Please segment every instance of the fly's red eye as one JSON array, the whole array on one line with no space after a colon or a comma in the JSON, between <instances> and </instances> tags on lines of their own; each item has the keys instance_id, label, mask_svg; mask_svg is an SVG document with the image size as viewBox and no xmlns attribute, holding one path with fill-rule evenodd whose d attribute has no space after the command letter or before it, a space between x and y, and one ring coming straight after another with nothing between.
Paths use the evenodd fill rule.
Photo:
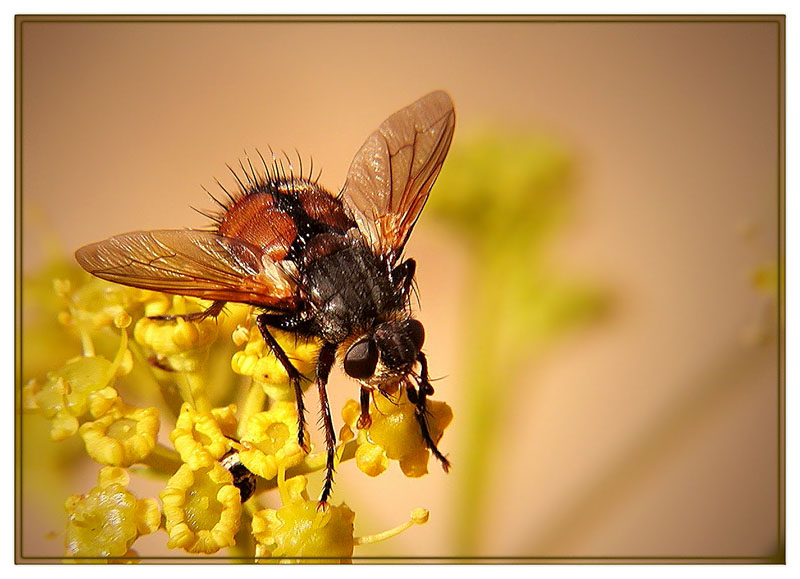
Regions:
<instances>
[{"instance_id":1,"label":"fly's red eye","mask_svg":"<svg viewBox=\"0 0 800 579\"><path fill-rule=\"evenodd\" d=\"M344 364L345 372L350 376L357 379L364 379L372 376L378 361L379 354L375 342L369 338L365 338L353 344L345 355Z\"/></svg>"},{"instance_id":2,"label":"fly's red eye","mask_svg":"<svg viewBox=\"0 0 800 579\"><path fill-rule=\"evenodd\" d=\"M408 334L416 348L417 352L421 350L424 343L425 333L423 325L418 321L413 319L408 321Z\"/></svg>"}]
</instances>

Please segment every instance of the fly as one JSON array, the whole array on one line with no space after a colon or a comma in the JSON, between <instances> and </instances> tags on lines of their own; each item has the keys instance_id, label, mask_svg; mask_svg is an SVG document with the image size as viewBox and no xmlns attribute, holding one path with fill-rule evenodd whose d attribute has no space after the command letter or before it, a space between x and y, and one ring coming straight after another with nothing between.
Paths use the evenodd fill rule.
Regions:
<instances>
[{"instance_id":1,"label":"fly","mask_svg":"<svg viewBox=\"0 0 800 579\"><path fill-rule=\"evenodd\" d=\"M288 374L295 393L298 412L298 443L308 452L301 375L271 332L276 328L321 341L314 378L320 400L326 444L326 475L319 501L324 507L332 491L336 439L326 388L330 372L337 361L360 386L360 415L357 428L370 427L369 399L376 390L383 395L403 387L415 408L415 415L425 444L447 472L450 463L437 447L428 427L426 400L433 393L423 348L425 333L422 324L411 316L410 299L416 266L415 260L400 257L445 159L453 136L455 117L453 104L446 92L436 90L390 116L368 138L353 159L342 190L335 195L320 186L312 174L296 176L275 162L270 168L263 158L264 175L243 166L244 180L237 177L241 190L223 203L212 230L161 230L126 233L78 249L76 259L86 271L100 278L128 286L200 298L214 302L205 311L181 316L192 320L220 314L226 302L245 303L258 309L256 324L267 345Z\"/></svg>"}]
</instances>

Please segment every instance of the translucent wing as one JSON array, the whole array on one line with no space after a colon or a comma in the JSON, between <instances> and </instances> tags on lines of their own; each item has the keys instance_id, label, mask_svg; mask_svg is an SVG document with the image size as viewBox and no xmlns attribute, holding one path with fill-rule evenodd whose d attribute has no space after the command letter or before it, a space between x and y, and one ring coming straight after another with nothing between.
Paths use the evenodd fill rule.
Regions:
<instances>
[{"instance_id":1,"label":"translucent wing","mask_svg":"<svg viewBox=\"0 0 800 579\"><path fill-rule=\"evenodd\" d=\"M209 231L189 230L160 230L121 234L103 241L85 246L76 251L76 259L85 270L99 278L133 287L213 300L238 302L285 310L294 309L296 302L296 286L283 264L274 262L265 255L262 249L239 239L222 236Z\"/></svg>"},{"instance_id":2,"label":"translucent wing","mask_svg":"<svg viewBox=\"0 0 800 579\"><path fill-rule=\"evenodd\" d=\"M366 141L356 155L350 167L343 191L343 200L355 219L359 229L376 254L388 257L392 263L400 254L420 213L447 154L453 136L455 117L453 102L444 91L436 91L425 96L414 103L390 116Z\"/></svg>"}]
</instances>

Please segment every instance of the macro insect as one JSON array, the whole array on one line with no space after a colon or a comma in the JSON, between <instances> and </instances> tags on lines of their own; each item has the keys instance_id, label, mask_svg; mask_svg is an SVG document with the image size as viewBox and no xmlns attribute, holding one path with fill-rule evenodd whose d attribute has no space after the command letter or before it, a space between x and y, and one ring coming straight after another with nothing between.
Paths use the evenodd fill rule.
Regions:
<instances>
[{"instance_id":1,"label":"macro insect","mask_svg":"<svg viewBox=\"0 0 800 579\"><path fill-rule=\"evenodd\" d=\"M422 324L411 316L410 303L416 265L414 259L401 259L403 250L445 160L453 136L455 116L452 100L444 91L433 92L391 115L368 138L353 159L343 187L337 195L326 191L310 173L295 175L274 159L270 167L260 154L264 174L240 164L245 177L237 177L239 191L228 196L210 229L138 231L119 235L77 249L76 259L86 271L100 278L128 286L200 298L213 302L205 311L180 316L191 320L219 315L228 301L248 304L258 309L256 324L267 345L287 373L295 393L298 412L298 442L305 451L309 451L301 375L271 332L278 329L321 341L313 378L319 395L326 446L326 472L319 502L324 507L332 490L336 439L326 388L330 372L338 360L345 373L360 384L360 414L357 425L361 429L370 427L369 397L405 388L425 444L447 472L450 463L437 447L428 428L426 398L432 394L427 359L422 350L425 334Z\"/></svg>"}]
</instances>

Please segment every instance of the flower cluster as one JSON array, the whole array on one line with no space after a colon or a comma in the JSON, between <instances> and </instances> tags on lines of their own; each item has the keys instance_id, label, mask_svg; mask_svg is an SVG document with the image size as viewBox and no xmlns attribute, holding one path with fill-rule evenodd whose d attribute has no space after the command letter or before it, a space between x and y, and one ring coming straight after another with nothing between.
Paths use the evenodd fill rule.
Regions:
<instances>
[{"instance_id":1,"label":"flower cluster","mask_svg":"<svg viewBox=\"0 0 800 579\"><path fill-rule=\"evenodd\" d=\"M52 442L79 439L89 459L101 466L97 487L67 500L66 556L75 561L136 559L132 546L139 536L165 529L168 548L194 555L226 554L266 562L350 561L355 547L382 540L427 520L427 511L418 508L404 525L375 535L355 537L355 513L344 503L323 508L307 494L308 475L325 469L325 449L302 448L298 442L298 417L294 390L285 371L263 341L248 307L231 305L217 318L187 316L208 306L206 302L117 286L93 278L75 277L54 282L55 295L61 305L57 320L82 352L24 387L21 400L24 411L46 418ZM361 470L374 477L395 459L408 477L425 474L429 457L411 404L403 393L398 400L377 395L372 403L373 422L368 430L357 430L359 404L349 400L342 413L345 420L337 449L337 461L355 459ZM312 383L319 343L278 331L274 335L303 375L303 388ZM164 485L157 498L138 499L127 487L134 473L163 479ZM429 401L431 437L438 441L453 414L444 402Z\"/></svg>"}]
</instances>

